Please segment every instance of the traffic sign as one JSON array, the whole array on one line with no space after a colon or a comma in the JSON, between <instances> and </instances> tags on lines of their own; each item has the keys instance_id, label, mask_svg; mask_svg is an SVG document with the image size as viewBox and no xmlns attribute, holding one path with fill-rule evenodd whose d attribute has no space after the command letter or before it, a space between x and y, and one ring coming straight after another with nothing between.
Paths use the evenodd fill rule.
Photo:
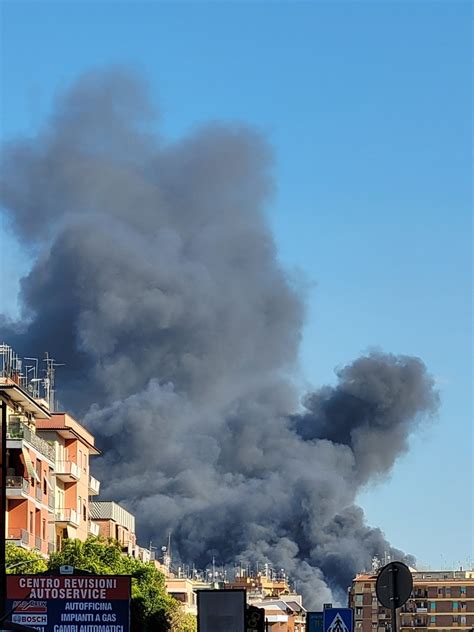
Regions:
<instances>
[{"instance_id":1,"label":"traffic sign","mask_svg":"<svg viewBox=\"0 0 474 632\"><path fill-rule=\"evenodd\" d=\"M353 632L353 610L350 608L326 608L323 612L323 632Z\"/></svg>"},{"instance_id":2,"label":"traffic sign","mask_svg":"<svg viewBox=\"0 0 474 632\"><path fill-rule=\"evenodd\" d=\"M248 605L246 612L246 627L245 632L265 632L265 610L252 605Z\"/></svg>"},{"instance_id":3,"label":"traffic sign","mask_svg":"<svg viewBox=\"0 0 474 632\"><path fill-rule=\"evenodd\" d=\"M381 569L376 581L376 593L379 601L385 608L399 608L404 605L410 596L413 588L413 580L412 575L408 567L402 562L396 561L388 564Z\"/></svg>"}]
</instances>

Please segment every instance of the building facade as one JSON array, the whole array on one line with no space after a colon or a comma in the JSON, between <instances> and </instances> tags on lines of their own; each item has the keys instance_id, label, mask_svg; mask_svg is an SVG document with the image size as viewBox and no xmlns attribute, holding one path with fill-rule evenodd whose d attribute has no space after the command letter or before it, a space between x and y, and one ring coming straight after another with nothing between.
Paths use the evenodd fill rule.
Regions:
<instances>
[{"instance_id":1,"label":"building facade","mask_svg":"<svg viewBox=\"0 0 474 632\"><path fill-rule=\"evenodd\" d=\"M26 549L36 549L45 556L54 549L54 541L49 527L51 518L54 514L54 447L36 434L36 423L50 417L50 413L45 406L34 399L11 377L0 377L0 396L6 408L7 433L6 458L6 494L7 498L6 515L6 539Z\"/></svg>"},{"instance_id":2,"label":"building facade","mask_svg":"<svg viewBox=\"0 0 474 632\"><path fill-rule=\"evenodd\" d=\"M100 535L105 538L112 538L118 541L123 551L135 557L137 546L135 531L135 517L117 503L112 501L92 501L90 504L90 513L92 521L96 524Z\"/></svg>"},{"instance_id":3,"label":"building facade","mask_svg":"<svg viewBox=\"0 0 474 632\"><path fill-rule=\"evenodd\" d=\"M32 358L27 365L6 343L0 346L0 399L5 409L7 438L6 489L7 502L6 511L6 539L26 549L34 549L46 556L50 553L61 548L63 537L85 540L90 534L99 535L99 527L90 520L89 498L99 493L100 483L89 474L89 457L99 454L93 436L78 422L69 415L53 412L51 408L54 392L51 388L51 374L42 380L38 378L38 362ZM47 386L41 391L39 382L45 382Z\"/></svg>"},{"instance_id":4,"label":"building facade","mask_svg":"<svg viewBox=\"0 0 474 632\"><path fill-rule=\"evenodd\" d=\"M403 607L398 610L399 629L403 631L416 630L420 632L435 630L439 632L446 632L454 630L474 630L474 573L470 571L413 571L413 591L411 597ZM353 581L349 593L349 606L354 609L355 626L356 632L387 632L391 630L391 612L378 603L375 590L377 573L357 575Z\"/></svg>"},{"instance_id":5,"label":"building facade","mask_svg":"<svg viewBox=\"0 0 474 632\"><path fill-rule=\"evenodd\" d=\"M51 520L54 524L54 538L56 549L60 551L63 538L75 538L85 541L89 535L99 535L99 529L97 524L90 518L89 499L99 493L100 483L89 474L90 457L100 454L96 447L94 438L82 425L69 415L64 413L54 413L47 419L38 420L36 427L37 434L54 447L54 514Z\"/></svg>"}]
</instances>

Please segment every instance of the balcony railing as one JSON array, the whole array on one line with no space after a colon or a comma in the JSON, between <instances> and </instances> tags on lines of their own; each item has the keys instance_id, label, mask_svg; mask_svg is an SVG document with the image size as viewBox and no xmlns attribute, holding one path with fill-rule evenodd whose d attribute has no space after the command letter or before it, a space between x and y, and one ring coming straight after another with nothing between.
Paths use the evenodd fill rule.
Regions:
<instances>
[{"instance_id":1,"label":"balcony railing","mask_svg":"<svg viewBox=\"0 0 474 632\"><path fill-rule=\"evenodd\" d=\"M94 536L99 536L100 534L100 528L98 524L91 520L89 522L89 533Z\"/></svg>"},{"instance_id":2,"label":"balcony railing","mask_svg":"<svg viewBox=\"0 0 474 632\"><path fill-rule=\"evenodd\" d=\"M22 439L28 442L36 449L50 460L54 461L55 456L54 447L49 444L34 433L23 423L10 423L7 428L7 435L9 439Z\"/></svg>"},{"instance_id":3,"label":"balcony railing","mask_svg":"<svg viewBox=\"0 0 474 632\"><path fill-rule=\"evenodd\" d=\"M28 480L21 476L7 476L6 485L7 489L11 489L20 490L24 492L24 493L28 495L30 490L30 484Z\"/></svg>"},{"instance_id":4,"label":"balcony railing","mask_svg":"<svg viewBox=\"0 0 474 632\"><path fill-rule=\"evenodd\" d=\"M98 480L91 476L89 476L89 494L90 496L99 494L100 487L100 483Z\"/></svg>"},{"instance_id":5,"label":"balcony railing","mask_svg":"<svg viewBox=\"0 0 474 632\"><path fill-rule=\"evenodd\" d=\"M56 464L56 477L65 477L69 480L79 480L81 475L81 471L77 464L71 461L58 461Z\"/></svg>"},{"instance_id":6,"label":"balcony railing","mask_svg":"<svg viewBox=\"0 0 474 632\"><path fill-rule=\"evenodd\" d=\"M9 528L7 534L7 540L18 542L23 545L28 546L30 541L30 535L28 531L24 529L18 528Z\"/></svg>"},{"instance_id":7,"label":"balcony railing","mask_svg":"<svg viewBox=\"0 0 474 632\"><path fill-rule=\"evenodd\" d=\"M54 511L55 506L55 502L54 495L51 491L48 496L48 509L52 511Z\"/></svg>"},{"instance_id":8,"label":"balcony railing","mask_svg":"<svg viewBox=\"0 0 474 632\"><path fill-rule=\"evenodd\" d=\"M79 519L78 515L76 511L72 509L67 508L65 509L58 509L55 514L55 521L58 522L69 523L78 526L79 524Z\"/></svg>"},{"instance_id":9,"label":"balcony railing","mask_svg":"<svg viewBox=\"0 0 474 632\"><path fill-rule=\"evenodd\" d=\"M42 540L39 536L35 536L35 548L39 551L41 551L42 547Z\"/></svg>"},{"instance_id":10,"label":"balcony railing","mask_svg":"<svg viewBox=\"0 0 474 632\"><path fill-rule=\"evenodd\" d=\"M43 493L40 485L39 483L36 487L35 492L35 497L38 502L42 502L43 500Z\"/></svg>"}]
</instances>

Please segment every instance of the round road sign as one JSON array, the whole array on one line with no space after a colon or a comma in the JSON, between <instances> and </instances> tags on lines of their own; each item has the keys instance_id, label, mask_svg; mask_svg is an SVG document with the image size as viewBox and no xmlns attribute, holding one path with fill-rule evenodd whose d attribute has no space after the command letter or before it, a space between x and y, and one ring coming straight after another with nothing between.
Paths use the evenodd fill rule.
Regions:
<instances>
[{"instance_id":1,"label":"round road sign","mask_svg":"<svg viewBox=\"0 0 474 632\"><path fill-rule=\"evenodd\" d=\"M376 585L376 593L379 601L385 608L399 608L404 605L410 596L413 588L413 580L412 575L408 567L402 562L395 561L388 564L382 568L377 578Z\"/></svg>"}]
</instances>

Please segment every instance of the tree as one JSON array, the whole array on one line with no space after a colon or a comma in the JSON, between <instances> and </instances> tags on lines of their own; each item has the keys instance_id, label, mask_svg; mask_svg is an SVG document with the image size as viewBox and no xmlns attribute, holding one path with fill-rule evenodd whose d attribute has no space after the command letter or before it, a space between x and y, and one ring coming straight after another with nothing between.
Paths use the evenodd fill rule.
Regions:
<instances>
[{"instance_id":1,"label":"tree","mask_svg":"<svg viewBox=\"0 0 474 632\"><path fill-rule=\"evenodd\" d=\"M10 574L35 574L47 570L47 562L38 552L26 550L10 542L6 542L6 572Z\"/></svg>"},{"instance_id":2,"label":"tree","mask_svg":"<svg viewBox=\"0 0 474 632\"><path fill-rule=\"evenodd\" d=\"M191 621L182 613L181 604L166 593L164 576L156 569L152 563L144 563L139 560L123 555L119 545L115 540L92 537L84 542L77 540L65 540L62 551L51 554L49 565L49 569L55 569L62 565L70 565L76 568L99 574L109 574L130 575L132 579L131 622L131 632L195 632Z\"/></svg>"}]
</instances>

